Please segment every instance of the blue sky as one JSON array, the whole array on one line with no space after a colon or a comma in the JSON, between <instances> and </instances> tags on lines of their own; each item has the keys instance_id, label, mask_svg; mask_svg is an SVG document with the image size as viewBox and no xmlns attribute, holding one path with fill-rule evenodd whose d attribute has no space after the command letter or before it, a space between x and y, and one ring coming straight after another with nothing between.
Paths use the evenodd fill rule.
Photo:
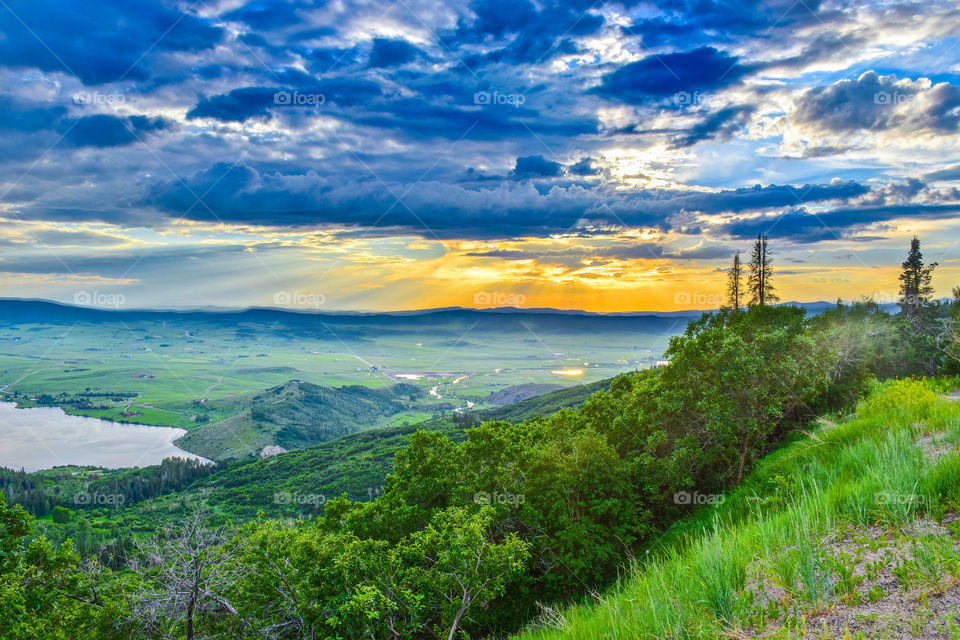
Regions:
<instances>
[{"instance_id":1,"label":"blue sky","mask_svg":"<svg viewBox=\"0 0 960 640\"><path fill-rule=\"evenodd\" d=\"M483 304L492 293L519 294L527 305L601 310L673 309L721 294L722 269L759 232L771 237L782 297L803 300L895 296L895 271L913 234L920 234L928 259L940 262L935 283L944 295L960 280L955 243L960 239L960 11L954 2L874 3L789 1L531 2L527 0L336 2L36 2L0 1L0 256L0 295L74 300L98 291L131 306L270 305L303 299L333 309L391 309Z\"/></svg>"}]
</instances>

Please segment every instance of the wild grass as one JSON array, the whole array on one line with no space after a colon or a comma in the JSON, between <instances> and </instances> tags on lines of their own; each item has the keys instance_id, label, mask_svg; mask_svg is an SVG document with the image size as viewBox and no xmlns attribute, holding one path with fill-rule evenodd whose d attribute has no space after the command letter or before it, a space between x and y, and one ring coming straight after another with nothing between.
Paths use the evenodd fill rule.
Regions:
<instances>
[{"instance_id":1,"label":"wild grass","mask_svg":"<svg viewBox=\"0 0 960 640\"><path fill-rule=\"evenodd\" d=\"M564 610L565 628L532 628L520 636L524 640L627 638L649 638L686 640L752 636L744 630L762 628L770 618L798 633L810 613L840 601L851 602L861 581L852 574L853 557L825 549L823 541L840 532L878 526L895 533L921 515L939 516L956 506L960 493L960 454L945 455L934 464L917 440L924 434L938 434L955 443L960 436L960 403L943 400L937 395L954 382L903 380L875 386L853 414L837 424L826 422L765 458L748 478L722 504L695 514L669 531L600 602L589 602ZM952 542L921 538L909 545L911 552L898 570L909 581L929 590L943 587L960 569ZM767 582L782 590L781 597L758 601L757 589L745 589L751 581L762 590ZM757 566L767 580L750 573ZM883 598L882 591L864 597ZM875 575L879 565L866 568Z\"/></svg>"}]
</instances>

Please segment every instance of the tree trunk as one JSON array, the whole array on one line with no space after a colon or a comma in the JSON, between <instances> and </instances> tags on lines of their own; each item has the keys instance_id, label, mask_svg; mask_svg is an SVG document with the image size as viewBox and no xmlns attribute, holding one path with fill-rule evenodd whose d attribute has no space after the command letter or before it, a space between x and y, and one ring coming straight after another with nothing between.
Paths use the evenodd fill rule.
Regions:
<instances>
[{"instance_id":1,"label":"tree trunk","mask_svg":"<svg viewBox=\"0 0 960 640\"><path fill-rule=\"evenodd\" d=\"M455 616L450 630L448 635L447 640L454 640L454 636L460 621L467 609L469 604L468 592L464 590L461 606Z\"/></svg>"}]
</instances>

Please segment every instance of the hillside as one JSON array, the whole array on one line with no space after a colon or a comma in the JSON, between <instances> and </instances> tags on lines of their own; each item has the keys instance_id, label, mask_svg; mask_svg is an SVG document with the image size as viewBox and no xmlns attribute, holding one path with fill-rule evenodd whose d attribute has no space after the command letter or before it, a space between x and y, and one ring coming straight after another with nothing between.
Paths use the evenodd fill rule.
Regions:
<instances>
[{"instance_id":1,"label":"hillside","mask_svg":"<svg viewBox=\"0 0 960 640\"><path fill-rule=\"evenodd\" d=\"M202 493L212 508L239 517L252 517L260 509L273 515L320 512L323 500L345 493L353 500L369 500L381 492L387 475L392 468L394 455L408 443L410 435L420 429L441 432L458 442L464 438L464 425L457 425L450 416L413 425L366 430L311 447L262 459L239 462L192 485L188 492L192 494ZM502 407L473 413L478 421L497 420L516 422L580 405L595 392L609 385L609 380L556 391ZM315 496L317 500L302 498L303 504L286 504L282 501L289 494L293 503L297 496ZM181 495L172 497L173 502L185 497Z\"/></svg>"},{"instance_id":2,"label":"hillside","mask_svg":"<svg viewBox=\"0 0 960 640\"><path fill-rule=\"evenodd\" d=\"M67 413L120 422L177 427L192 433L181 442L188 449L213 459L244 458L271 444L290 449L350 433L355 422L364 428L418 423L455 408L485 407L489 395L508 390L500 402L514 402L534 392L609 379L621 373L647 368L660 359L670 337L681 332L694 314L667 316L651 314L608 315L546 310L482 310L452 309L398 313L326 313L276 309L164 311L84 308L38 301L0 299L0 398L22 407L57 406ZM303 401L304 417L277 414L270 406L272 388L299 404L289 385L291 379L342 391L342 401L361 409L360 416L347 409L337 415L313 416L311 402ZM420 394L413 401L362 397L356 386L379 389L397 384L415 385ZM316 417L328 424L315 432ZM382 414L393 407L399 411L390 417ZM16 459L2 462L15 467Z\"/></svg>"},{"instance_id":3,"label":"hillside","mask_svg":"<svg viewBox=\"0 0 960 640\"><path fill-rule=\"evenodd\" d=\"M198 618L164 618L162 637L184 637L196 621L204 633L242 636L245 629L290 629L283 637L504 638L514 634L561 638L766 638L949 637L960 567L953 523L960 496L960 405L941 397L959 382L909 378L922 359L900 357L911 324L870 307L838 308L809 320L800 309L754 306L702 317L669 343L666 367L620 375L603 385L564 390L491 411L461 412L415 427L370 430L276 457L229 464L206 477L182 477L189 484L167 485L163 473L99 478L107 500L128 495L135 504L86 499L33 521L20 507L0 507L0 519L13 524L17 583L37 591L30 578L47 565L66 567L50 599L71 614L69 637L99 637L86 628L100 624L119 637L137 636L138 612L122 609L149 604L186 565L204 604ZM87 576L80 561L94 555L104 570ZM217 571L237 576L218 593ZM33 543L45 533L51 545ZM892 382L876 383L876 371Z\"/></svg>"},{"instance_id":4,"label":"hillside","mask_svg":"<svg viewBox=\"0 0 960 640\"><path fill-rule=\"evenodd\" d=\"M396 419L397 414L418 411L417 402L424 394L417 386L403 384L374 388L357 385L325 387L297 380L293 380L255 395L250 399L248 408L223 421L205 424L189 432L177 442L181 447L209 458L219 460L244 458L257 454L265 447L273 445L289 450L304 448L377 426Z\"/></svg>"},{"instance_id":5,"label":"hillside","mask_svg":"<svg viewBox=\"0 0 960 640\"><path fill-rule=\"evenodd\" d=\"M492 405L497 406L508 404L560 389L560 385L528 383L514 386L494 392L487 396L486 402Z\"/></svg>"},{"instance_id":6,"label":"hillside","mask_svg":"<svg viewBox=\"0 0 960 640\"><path fill-rule=\"evenodd\" d=\"M960 636L960 440L960 407L955 394L938 398L933 389L945 390L945 385L908 380L877 387L852 415L837 422L822 419L816 427L762 460L741 486L726 495L682 494L680 502L711 502L667 531L614 589L573 608L548 608L519 640L563 640L607 638L658 638L709 639L722 638L918 638L952 640Z\"/></svg>"},{"instance_id":7,"label":"hillside","mask_svg":"<svg viewBox=\"0 0 960 640\"><path fill-rule=\"evenodd\" d=\"M146 532L161 524L179 520L201 501L209 506L220 521L252 519L260 510L274 516L318 513L325 500L345 493L353 500L369 500L379 494L392 467L394 454L408 444L411 434L421 429L444 433L457 442L463 440L466 426L480 420L501 420L517 422L581 405L595 392L608 386L610 380L567 388L513 404L473 413L474 421L456 423L450 416L412 425L369 429L306 448L269 457L228 463L208 477L138 503L134 497L126 500L123 507L104 514L97 522L96 529L107 530L121 522L132 530ZM63 471L55 469L22 477L11 471L7 498L10 502L43 503L43 497L32 497L37 490L49 493L51 498L75 490L72 486L64 493L51 484ZM127 471L108 472L103 480L85 485L87 492L102 491L118 482L126 483ZM56 540L63 533L47 521L44 530ZM159 467L148 467L136 474L148 473ZM316 499L303 498L301 503L296 502L298 496L309 496ZM29 496L22 490L25 486L29 491Z\"/></svg>"}]
</instances>

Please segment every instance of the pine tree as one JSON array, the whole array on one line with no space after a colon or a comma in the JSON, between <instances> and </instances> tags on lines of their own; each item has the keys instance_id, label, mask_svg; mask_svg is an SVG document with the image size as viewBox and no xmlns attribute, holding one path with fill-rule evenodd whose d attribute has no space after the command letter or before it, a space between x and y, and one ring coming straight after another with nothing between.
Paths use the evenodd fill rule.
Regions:
<instances>
[{"instance_id":1,"label":"pine tree","mask_svg":"<svg viewBox=\"0 0 960 640\"><path fill-rule=\"evenodd\" d=\"M937 262L924 266L919 237L913 236L907 258L902 264L903 271L899 277L900 283L900 296L898 301L902 312L907 318L914 320L918 317L922 309L929 305L934 290L931 284L933 271L937 266Z\"/></svg>"},{"instance_id":2,"label":"pine tree","mask_svg":"<svg viewBox=\"0 0 960 640\"><path fill-rule=\"evenodd\" d=\"M758 235L753 248L749 265L750 273L748 280L748 293L752 296L748 304L761 306L778 302L779 298L775 293L775 289L771 281L772 270L770 257L767 248L767 237L763 235Z\"/></svg>"},{"instance_id":3,"label":"pine tree","mask_svg":"<svg viewBox=\"0 0 960 640\"><path fill-rule=\"evenodd\" d=\"M743 299L744 295L742 283L743 268L739 250L734 256L732 265L728 273L728 286L727 290L729 307L735 310L740 309L743 305Z\"/></svg>"}]
</instances>

